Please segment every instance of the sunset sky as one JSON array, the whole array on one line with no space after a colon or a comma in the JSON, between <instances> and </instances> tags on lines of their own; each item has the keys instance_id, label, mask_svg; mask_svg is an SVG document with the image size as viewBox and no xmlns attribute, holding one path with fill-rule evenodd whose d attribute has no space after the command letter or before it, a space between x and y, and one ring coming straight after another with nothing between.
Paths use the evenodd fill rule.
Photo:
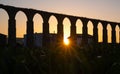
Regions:
<instances>
[{"instance_id":1,"label":"sunset sky","mask_svg":"<svg viewBox=\"0 0 120 74\"><path fill-rule=\"evenodd\" d=\"M106 20L110 21L119 22L120 22L120 0L0 0L0 4L15 6L17 7L30 8L52 12L66 14L70 15L81 16L91 18ZM24 35L26 32L26 21L27 21L26 17L23 12L18 12L16 16L17 37L23 37L23 33ZM7 34L8 15L7 14L4 10L0 9L0 33ZM37 14L37 15L34 16L34 27L35 31L33 32L42 32L42 21L43 23L41 16ZM53 25L57 25L57 21L55 17L53 16L51 16L49 22L49 24L55 24L50 26L50 33L56 33L57 31L55 26ZM68 37L70 32L69 33L70 27L69 29L70 23L68 18L65 18L63 22L64 26L65 29L66 27L65 33L65 37ZM81 21L79 20L75 23L77 24L75 25L79 25L79 28L77 28L77 33L82 33L81 30L82 25L80 25L78 24L81 24ZM88 28L90 28L88 32L88 33L92 35L92 29L91 31L92 25L91 27L91 22L89 22ZM99 41L101 41L101 33L99 36ZM109 31L111 29L109 25L108 27L107 27ZM119 39L119 37L117 34L117 43ZM99 26L100 30L102 28L100 24ZM118 34L118 32L118 26L116 29ZM109 41L111 41L110 38L109 36ZM110 36L110 31L109 34Z\"/></svg>"}]
</instances>

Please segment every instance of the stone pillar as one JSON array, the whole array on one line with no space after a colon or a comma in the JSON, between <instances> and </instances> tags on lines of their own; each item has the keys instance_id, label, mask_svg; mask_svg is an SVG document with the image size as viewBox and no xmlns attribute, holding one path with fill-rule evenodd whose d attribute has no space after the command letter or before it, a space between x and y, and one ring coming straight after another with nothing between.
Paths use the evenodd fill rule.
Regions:
<instances>
[{"instance_id":1,"label":"stone pillar","mask_svg":"<svg viewBox=\"0 0 120 74\"><path fill-rule=\"evenodd\" d=\"M9 10L6 6L6 10L9 16L8 25L8 45L11 47L15 47L16 45L16 23L15 16L17 12L18 11L14 8L10 7Z\"/></svg>"},{"instance_id":2,"label":"stone pillar","mask_svg":"<svg viewBox=\"0 0 120 74\"><path fill-rule=\"evenodd\" d=\"M119 27L119 45L120 43L120 25Z\"/></svg>"},{"instance_id":3,"label":"stone pillar","mask_svg":"<svg viewBox=\"0 0 120 74\"><path fill-rule=\"evenodd\" d=\"M64 36L62 35L64 35L63 28L63 24L64 16L60 15L55 15L58 21L57 30L57 40L58 44L63 44L64 40Z\"/></svg>"},{"instance_id":4,"label":"stone pillar","mask_svg":"<svg viewBox=\"0 0 120 74\"><path fill-rule=\"evenodd\" d=\"M44 14L43 16L42 14L43 20L43 35L42 46L46 48L49 47L50 43L50 39L49 30L49 23L48 23L50 15L49 15L45 13Z\"/></svg>"},{"instance_id":5,"label":"stone pillar","mask_svg":"<svg viewBox=\"0 0 120 74\"><path fill-rule=\"evenodd\" d=\"M28 19L27 24L27 28L26 41L27 47L32 48L30 47L34 47L34 34L33 21L34 20L30 19L32 20Z\"/></svg>"},{"instance_id":6,"label":"stone pillar","mask_svg":"<svg viewBox=\"0 0 120 74\"><path fill-rule=\"evenodd\" d=\"M76 22L77 18L71 17L69 18L71 22L71 28L70 33L71 41L70 41L72 45L76 45L75 46L77 45L77 41L76 28Z\"/></svg>"},{"instance_id":7,"label":"stone pillar","mask_svg":"<svg viewBox=\"0 0 120 74\"><path fill-rule=\"evenodd\" d=\"M27 10L25 11L27 18L27 25L26 34L27 32L26 37L26 43L27 47L32 48L30 47L34 47L34 29L33 22L34 12L31 10Z\"/></svg>"},{"instance_id":8,"label":"stone pillar","mask_svg":"<svg viewBox=\"0 0 120 74\"><path fill-rule=\"evenodd\" d=\"M88 32L87 25L89 20L85 18L81 18L81 19L83 26L82 30L83 34L82 39L82 45L86 45L88 42L88 35L87 30Z\"/></svg>"},{"instance_id":9,"label":"stone pillar","mask_svg":"<svg viewBox=\"0 0 120 74\"><path fill-rule=\"evenodd\" d=\"M115 23L110 23L110 24L112 28L112 42L113 44L116 43L116 33L115 29L116 25Z\"/></svg>"},{"instance_id":10,"label":"stone pillar","mask_svg":"<svg viewBox=\"0 0 120 74\"><path fill-rule=\"evenodd\" d=\"M97 25L98 27L98 22L99 21L95 20L90 21L93 23L93 38L95 43L98 43L98 30Z\"/></svg>"},{"instance_id":11,"label":"stone pillar","mask_svg":"<svg viewBox=\"0 0 120 74\"><path fill-rule=\"evenodd\" d=\"M103 43L107 43L108 38L107 40L108 37L107 34L107 26L108 22L104 21L101 21L103 28Z\"/></svg>"},{"instance_id":12,"label":"stone pillar","mask_svg":"<svg viewBox=\"0 0 120 74\"><path fill-rule=\"evenodd\" d=\"M120 43L120 23L118 23L119 29L119 45Z\"/></svg>"},{"instance_id":13,"label":"stone pillar","mask_svg":"<svg viewBox=\"0 0 120 74\"><path fill-rule=\"evenodd\" d=\"M8 45L11 47L15 47L16 45L16 20L13 18L9 18L9 20L8 24L9 22L8 27Z\"/></svg>"}]
</instances>

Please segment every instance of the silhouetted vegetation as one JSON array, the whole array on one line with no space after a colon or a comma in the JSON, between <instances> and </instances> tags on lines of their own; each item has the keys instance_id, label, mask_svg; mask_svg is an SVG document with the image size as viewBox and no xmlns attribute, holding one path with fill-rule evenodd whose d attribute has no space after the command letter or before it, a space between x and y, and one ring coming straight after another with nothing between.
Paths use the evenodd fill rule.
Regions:
<instances>
[{"instance_id":1,"label":"silhouetted vegetation","mask_svg":"<svg viewBox=\"0 0 120 74\"><path fill-rule=\"evenodd\" d=\"M52 47L47 49L45 48L27 48L23 47L9 48L11 47L0 48L0 74L119 74L120 72L120 52L119 48L120 49L119 45L109 44L95 44L95 46L86 45L85 47L74 47L70 46Z\"/></svg>"}]
</instances>

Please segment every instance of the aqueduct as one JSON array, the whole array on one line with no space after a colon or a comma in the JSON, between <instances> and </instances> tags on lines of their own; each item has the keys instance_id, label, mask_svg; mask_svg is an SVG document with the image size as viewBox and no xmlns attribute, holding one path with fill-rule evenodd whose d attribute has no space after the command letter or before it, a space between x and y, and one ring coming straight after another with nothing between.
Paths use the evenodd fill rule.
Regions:
<instances>
[{"instance_id":1,"label":"aqueduct","mask_svg":"<svg viewBox=\"0 0 120 74\"><path fill-rule=\"evenodd\" d=\"M57 27L57 36L58 40L63 40L63 23L62 23L65 17L66 17L70 20L71 26L70 37L71 35L72 40L76 41L76 22L79 18L80 19L83 25L82 30L83 34L82 41L85 45L86 44L88 39L87 38L88 34L87 33L87 29L88 31L87 26L88 22L91 21L93 25L93 36L94 42L98 43L98 27L97 29L98 23L101 23L103 27L103 42L101 43L107 43L107 26L109 23L112 29L111 36L112 36L111 39L113 44L116 44L116 33L115 29L117 25L120 27L120 23L116 22L114 22L102 20L90 18L82 17L75 16L63 14L54 13L38 10L34 9L22 8L10 6L0 4L0 8L4 9L8 14L9 18L8 23L8 44L11 46L15 46L16 44L16 22L15 17L17 13L17 12L22 11L24 14L25 12L26 18L27 16L27 21L26 25L27 25L26 31L27 35L27 45L28 47L32 47L34 44L33 39L34 41L33 32L34 34L33 24L34 26L33 22L33 18L35 14L40 14L42 16L43 22L43 46L45 46L49 45L49 22L48 24L49 19L51 16L55 16L58 22Z\"/></svg>"}]
</instances>

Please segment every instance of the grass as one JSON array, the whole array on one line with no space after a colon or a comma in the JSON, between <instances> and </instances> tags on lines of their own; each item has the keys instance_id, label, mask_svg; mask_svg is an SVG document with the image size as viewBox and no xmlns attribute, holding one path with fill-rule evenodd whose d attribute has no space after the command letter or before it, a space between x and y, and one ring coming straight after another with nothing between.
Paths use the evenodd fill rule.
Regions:
<instances>
[{"instance_id":1,"label":"grass","mask_svg":"<svg viewBox=\"0 0 120 74\"><path fill-rule=\"evenodd\" d=\"M91 46L90 45L83 47L75 47L69 46L71 47L66 46L62 47L44 48L23 48L25 47L19 48L10 48L8 47L4 48L0 48L1 49L0 56L0 74L119 74L120 72L120 52L119 48L120 50L119 44L118 46L112 45L103 45L97 44L99 45Z\"/></svg>"}]
</instances>

